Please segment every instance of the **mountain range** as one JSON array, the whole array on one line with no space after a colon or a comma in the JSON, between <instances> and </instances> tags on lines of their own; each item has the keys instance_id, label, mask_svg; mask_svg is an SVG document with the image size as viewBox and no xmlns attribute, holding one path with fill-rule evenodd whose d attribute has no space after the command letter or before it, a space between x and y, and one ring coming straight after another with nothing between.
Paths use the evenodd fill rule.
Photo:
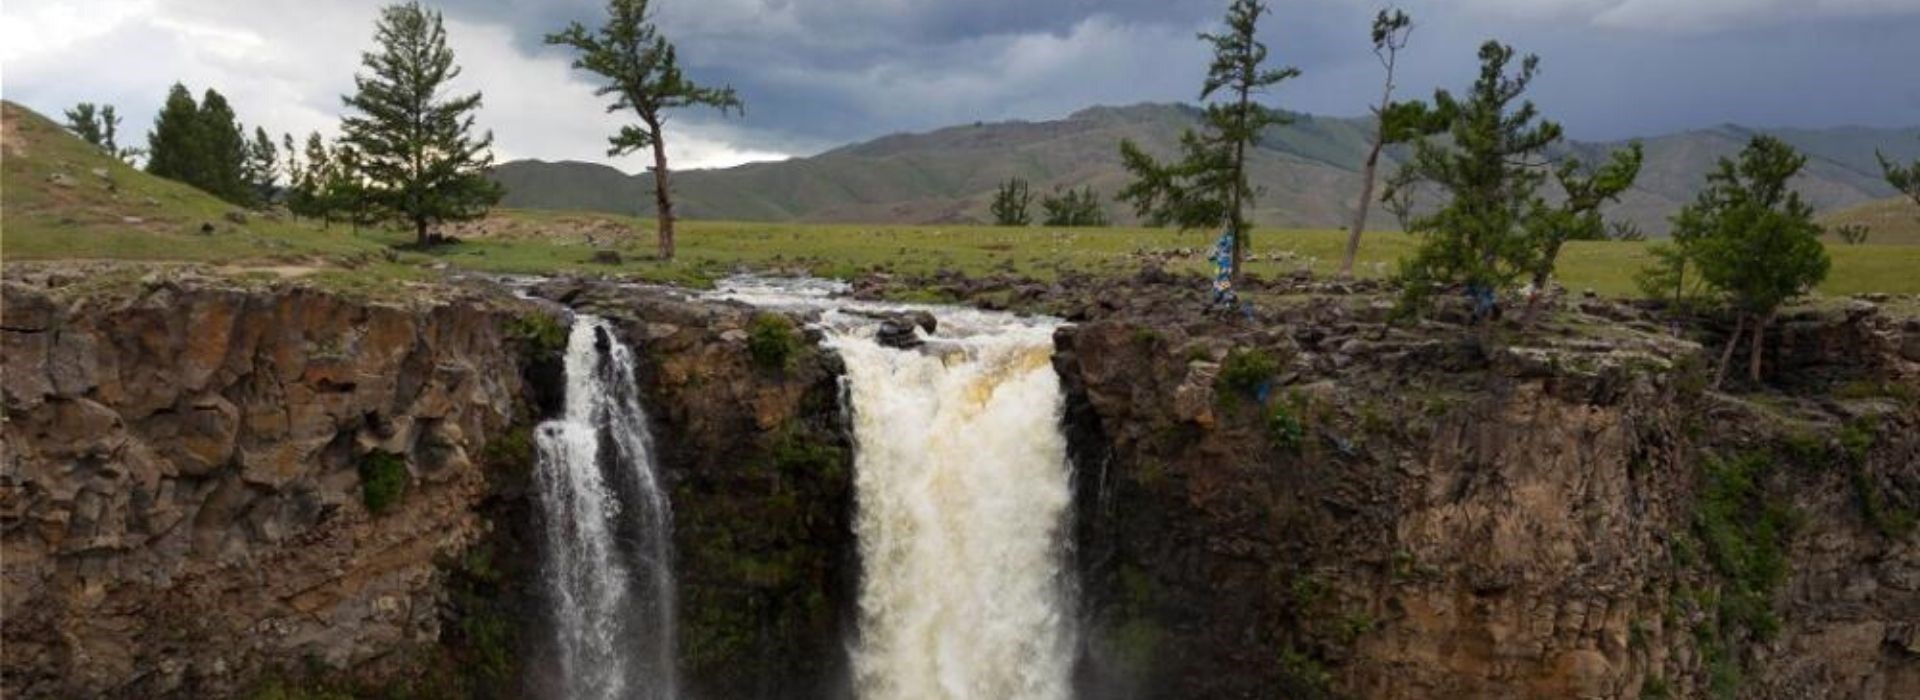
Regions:
<instances>
[{"instance_id":1,"label":"mountain range","mask_svg":"<svg viewBox=\"0 0 1920 700\"><path fill-rule=\"evenodd\" d=\"M1192 105L1143 104L1083 109L1061 120L978 123L919 133L891 135L806 157L720 169L675 171L676 206L686 219L892 223L989 223L988 206L997 185L1014 176L1029 180L1035 193L1090 186L1108 199L1129 181L1118 156L1118 141L1131 138L1155 155L1172 156L1183 130L1200 126L1201 111ZM1656 236L1666 234L1669 216L1695 195L1717 158L1735 155L1755 133L1772 133L1809 155L1809 164L1793 185L1820 211L1828 212L1896 194L1881 178L1876 149L1904 162L1920 156L1920 127L1894 128L1756 129L1731 124L1643 138L1647 158L1636 186L1606 212ZM1325 228L1346 226L1358 196L1361 169L1372 128L1372 119L1295 114L1291 124L1270 129L1249 160L1258 196L1253 219L1266 226ZM497 165L493 176L506 187L506 207L600 211L637 215L652 215L651 174L628 174L603 164L523 160ZM1573 155L1592 163L1627 142L1567 142L1556 146L1549 158ZM1108 201L1108 213L1118 224L1137 221L1126 204ZM1368 228L1396 229L1395 218L1376 208ZM1394 146L1383 156L1383 178L1408 149Z\"/></svg>"}]
</instances>

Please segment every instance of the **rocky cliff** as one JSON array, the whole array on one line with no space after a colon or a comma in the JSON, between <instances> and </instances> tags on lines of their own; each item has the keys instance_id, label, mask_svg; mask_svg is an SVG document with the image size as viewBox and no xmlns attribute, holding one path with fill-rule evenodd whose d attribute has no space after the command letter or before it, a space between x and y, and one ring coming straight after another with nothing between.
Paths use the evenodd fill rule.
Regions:
<instances>
[{"instance_id":1,"label":"rocky cliff","mask_svg":"<svg viewBox=\"0 0 1920 700\"><path fill-rule=\"evenodd\" d=\"M20 697L218 696L308 663L377 675L440 635L439 559L461 551L486 529L473 506L487 489L479 463L490 439L525 417L518 345L503 335L503 318L515 313L501 302L457 294L408 303L365 303L306 288L256 288L164 276L112 291L90 290L90 274L10 275L4 291L5 472L0 477L0 528L5 556L5 687Z\"/></svg>"},{"instance_id":2,"label":"rocky cliff","mask_svg":"<svg viewBox=\"0 0 1920 700\"><path fill-rule=\"evenodd\" d=\"M558 408L565 320L559 306L520 300L494 284L419 287L404 302L365 299L300 284L242 284L186 270L126 277L124 271L9 268L4 295L5 455L0 480L0 544L4 544L5 639L0 682L9 697L268 697L310 691L409 697L539 697L546 640L530 486L532 425ZM701 697L819 698L844 681L841 626L852 583L849 457L837 406L836 365L789 320L727 305L689 303L662 292L602 288L589 295L559 290L567 302L607 314L642 352L641 374L675 505L683 662L691 691Z\"/></svg>"},{"instance_id":3,"label":"rocky cliff","mask_svg":"<svg viewBox=\"0 0 1920 700\"><path fill-rule=\"evenodd\" d=\"M1867 303L1790 318L1769 341L1768 358L1786 389L1727 394L1706 390L1708 353L1697 343L1669 338L1649 312L1592 300L1571 305L1534 335L1482 338L1445 322L1393 327L1382 323L1388 305L1353 296L1325 296L1302 284L1253 324L1164 315L1141 303L1110 304L1060 335L1057 365L1067 382L1080 497L1078 540L1089 642L1080 677L1086 697L1260 697L1893 698L1920 695L1920 545L1913 522L1920 505L1920 354L1920 324L1892 319ZM1104 299L1151 297L1151 290L1109 291Z\"/></svg>"},{"instance_id":4,"label":"rocky cliff","mask_svg":"<svg viewBox=\"0 0 1920 700\"><path fill-rule=\"evenodd\" d=\"M1680 340L1653 311L1589 299L1557 305L1535 333L1471 332L1446 308L1432 322L1392 324L1376 290L1286 280L1249 285L1264 309L1254 319L1194 317L1201 286L1151 273L1126 283L937 280L941 296L994 306L1039 305L1077 322L1056 337L1076 474L1075 544L1084 648L1077 679L1084 698L1797 697L1891 698L1920 696L1920 320L1861 300L1783 319L1767 343L1772 386L1708 389L1716 325L1703 318ZM565 306L608 317L632 345L674 511L682 665L690 698L847 698L846 651L858 565L852 535L851 451L838 384L843 369L798 319L652 289L560 282L536 285L531 302L487 282L419 287L404 301L370 299L309 284L240 282L182 271L133 276L9 267L0 319L6 416L0 494L5 623L0 682L9 697L233 697L308 690L420 697L541 697L547 685L530 428L557 407Z\"/></svg>"}]
</instances>

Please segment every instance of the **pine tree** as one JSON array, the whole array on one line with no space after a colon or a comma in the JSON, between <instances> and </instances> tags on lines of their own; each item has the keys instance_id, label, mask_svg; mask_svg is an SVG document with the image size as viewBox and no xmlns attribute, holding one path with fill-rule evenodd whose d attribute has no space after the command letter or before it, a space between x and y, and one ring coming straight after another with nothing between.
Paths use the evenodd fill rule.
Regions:
<instances>
[{"instance_id":1,"label":"pine tree","mask_svg":"<svg viewBox=\"0 0 1920 700\"><path fill-rule=\"evenodd\" d=\"M1884 177L1890 185L1915 202L1916 205L1920 205L1920 158L1904 168L1876 149L1875 155L1883 170Z\"/></svg>"},{"instance_id":2,"label":"pine tree","mask_svg":"<svg viewBox=\"0 0 1920 700\"><path fill-rule=\"evenodd\" d=\"M254 194L247 178L248 147L244 133L235 115L224 96L211 88L203 94L199 109L198 144L202 150L198 159L203 169L194 180L188 181L232 204L246 206L253 202Z\"/></svg>"},{"instance_id":3,"label":"pine tree","mask_svg":"<svg viewBox=\"0 0 1920 700\"><path fill-rule=\"evenodd\" d=\"M437 222L478 219L501 197L501 189L484 175L491 164L492 133L473 138L474 115L481 103L481 93L450 97L441 95L448 82L461 73L448 46L441 14L415 2L385 7L376 26L377 53L363 53L362 64L372 75L355 74L356 94L344 98L345 105L359 113L343 120L344 143L356 152L356 177L365 179L367 205L410 223L420 247L430 244L429 228Z\"/></svg>"},{"instance_id":4,"label":"pine tree","mask_svg":"<svg viewBox=\"0 0 1920 700\"><path fill-rule=\"evenodd\" d=\"M674 219L663 127L667 110L693 106L711 106L723 114L742 111L742 104L731 87L712 88L700 86L685 76L679 66L674 48L651 21L648 0L608 0L606 22L595 32L576 22L544 39L548 44L569 46L579 52L572 67L599 75L604 81L595 94L614 97L607 112L633 111L641 125L625 125L610 139L609 156L623 155L643 148L651 148L660 259L671 260L675 254Z\"/></svg>"},{"instance_id":5,"label":"pine tree","mask_svg":"<svg viewBox=\"0 0 1920 700\"><path fill-rule=\"evenodd\" d=\"M65 111L66 128L91 145L114 154L108 143L107 128L103 126L102 115L94 103L83 102L70 109Z\"/></svg>"},{"instance_id":6,"label":"pine tree","mask_svg":"<svg viewBox=\"0 0 1920 700\"><path fill-rule=\"evenodd\" d=\"M1374 138L1362 171L1362 188L1339 272L1342 277L1351 277L1372 200L1379 158L1386 144L1406 141L1414 136L1403 109L1395 109L1392 100L1398 53L1405 48L1413 27L1410 17L1399 9L1379 11L1374 21L1371 34L1375 55L1385 69L1385 80L1380 102L1373 110L1376 121Z\"/></svg>"},{"instance_id":7,"label":"pine tree","mask_svg":"<svg viewBox=\"0 0 1920 700\"><path fill-rule=\"evenodd\" d=\"M1749 368L1751 381L1759 382L1762 375L1762 338L1777 309L1824 280L1830 268L1830 258L1819 240L1822 230L1813 220L1813 208L1787 185L1808 160L1783 141L1770 136L1755 136L1736 161L1722 158L1707 179L1707 187L1674 217L1674 236L1685 258L1694 262L1704 283L1725 295L1737 314L1736 324L1723 355L1719 372L1723 375L1744 330L1750 329L1751 349Z\"/></svg>"},{"instance_id":8,"label":"pine tree","mask_svg":"<svg viewBox=\"0 0 1920 700\"><path fill-rule=\"evenodd\" d=\"M100 122L103 140L100 145L112 156L124 162L132 163L134 159L145 152L141 149L131 147L122 148L118 145L117 136L122 120L118 115L114 106L109 104L100 107Z\"/></svg>"},{"instance_id":9,"label":"pine tree","mask_svg":"<svg viewBox=\"0 0 1920 700\"><path fill-rule=\"evenodd\" d=\"M1542 152L1561 137L1561 126L1548 120L1535 123L1539 112L1529 100L1513 106L1537 72L1537 56L1525 56L1517 73L1509 75L1507 68L1514 57L1513 48L1490 40L1480 48L1481 74L1465 99L1457 99L1445 91L1437 92L1427 126L1445 125L1449 140L1444 144L1425 137L1416 140L1413 158L1404 167L1408 178L1438 187L1449 199L1437 213L1413 218L1409 229L1423 238L1415 254L1402 262L1400 273L1408 303L1421 304L1436 285L1463 284L1484 305L1523 274L1533 270L1540 259L1540 240L1525 230L1527 214L1536 205L1536 190L1546 176Z\"/></svg>"},{"instance_id":10,"label":"pine tree","mask_svg":"<svg viewBox=\"0 0 1920 700\"><path fill-rule=\"evenodd\" d=\"M1246 214L1254 195L1246 169L1246 149L1257 144L1264 129L1289 122L1283 113L1254 101L1257 96L1279 83L1300 74L1296 68L1264 69L1268 49L1256 39L1257 22L1269 10L1263 0L1235 0L1227 12L1225 33L1200 35L1213 47L1214 57L1199 97L1204 103L1224 89L1226 100L1207 103L1204 135L1188 130L1181 137L1182 160L1163 164L1126 139L1120 143L1123 162L1135 181L1119 193L1119 199L1132 202L1137 214L1154 226L1177 225L1181 230L1224 226L1234 233L1230 277L1238 280L1248 245L1249 225Z\"/></svg>"},{"instance_id":11,"label":"pine tree","mask_svg":"<svg viewBox=\"0 0 1920 700\"><path fill-rule=\"evenodd\" d=\"M278 188L278 150L264 128L256 127L253 140L247 145L246 178L249 187L254 194L254 201L263 204L271 202Z\"/></svg>"},{"instance_id":12,"label":"pine tree","mask_svg":"<svg viewBox=\"0 0 1920 700\"><path fill-rule=\"evenodd\" d=\"M1606 223L1598 210L1604 204L1617 200L1636 180L1644 158L1642 145L1635 141L1628 148L1614 151L1605 164L1590 170L1577 158L1569 158L1556 168L1554 177L1566 194L1566 200L1555 208L1537 199L1526 223L1528 235L1532 237L1536 258L1533 268L1532 286L1537 290L1544 291L1557 261L1557 256L1567 240L1603 240L1608 237Z\"/></svg>"},{"instance_id":13,"label":"pine tree","mask_svg":"<svg viewBox=\"0 0 1920 700\"><path fill-rule=\"evenodd\" d=\"M1093 189L1089 186L1080 190L1055 188L1053 194L1043 198L1042 207L1044 214L1043 224L1049 226L1076 227L1095 227L1107 225L1107 218Z\"/></svg>"},{"instance_id":14,"label":"pine tree","mask_svg":"<svg viewBox=\"0 0 1920 700\"><path fill-rule=\"evenodd\" d=\"M334 178L331 154L320 134L316 132L310 134L305 143L305 163L294 170L298 174L290 177L290 190L288 196L288 208L297 216L304 216L321 220L323 227L330 226L333 211L329 201L327 188ZM288 138L289 167L294 168L295 164L292 159L294 151Z\"/></svg>"},{"instance_id":15,"label":"pine tree","mask_svg":"<svg viewBox=\"0 0 1920 700\"><path fill-rule=\"evenodd\" d=\"M998 187L990 208L997 226L1027 226L1031 221L1029 209L1032 197L1027 181L1020 178L1011 178Z\"/></svg>"},{"instance_id":16,"label":"pine tree","mask_svg":"<svg viewBox=\"0 0 1920 700\"><path fill-rule=\"evenodd\" d=\"M168 96L155 121L154 129L148 133L148 158L146 169L151 174L197 186L205 167L201 162L203 151L201 144L199 106L184 85L176 83L169 90Z\"/></svg>"}]
</instances>

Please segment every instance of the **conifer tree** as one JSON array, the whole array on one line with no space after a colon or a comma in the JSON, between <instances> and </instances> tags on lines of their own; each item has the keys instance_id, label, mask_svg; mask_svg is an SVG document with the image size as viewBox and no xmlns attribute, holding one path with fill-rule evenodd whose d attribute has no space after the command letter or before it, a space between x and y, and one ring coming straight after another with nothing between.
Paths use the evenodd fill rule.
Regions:
<instances>
[{"instance_id":1,"label":"conifer tree","mask_svg":"<svg viewBox=\"0 0 1920 700\"><path fill-rule=\"evenodd\" d=\"M131 163L136 158L144 153L143 149L132 147L121 148L117 143L118 129L122 122L114 106L109 104L100 107L100 120L103 139L102 146L112 156L124 162Z\"/></svg>"},{"instance_id":2,"label":"conifer tree","mask_svg":"<svg viewBox=\"0 0 1920 700\"><path fill-rule=\"evenodd\" d=\"M1385 78L1380 104L1372 109L1376 120L1374 139L1362 170L1362 188L1339 272L1342 277L1351 277L1372 200L1379 158L1386 144L1403 142L1413 137L1412 125L1407 123L1407 110L1395 108L1392 98L1398 54L1406 45L1413 28L1410 17L1400 9L1379 10L1373 23L1371 36L1375 55L1385 69Z\"/></svg>"},{"instance_id":3,"label":"conifer tree","mask_svg":"<svg viewBox=\"0 0 1920 700\"><path fill-rule=\"evenodd\" d=\"M206 167L202 164L204 150L201 144L199 106L184 85L176 83L169 89L168 96L155 121L154 129L148 133L148 157L146 168L150 174L199 186L199 180Z\"/></svg>"},{"instance_id":4,"label":"conifer tree","mask_svg":"<svg viewBox=\"0 0 1920 700\"><path fill-rule=\"evenodd\" d=\"M1093 189L1089 186L1083 189L1063 189L1056 187L1053 194L1043 198L1044 225L1068 227L1095 227L1107 225L1107 218Z\"/></svg>"},{"instance_id":5,"label":"conifer tree","mask_svg":"<svg viewBox=\"0 0 1920 700\"><path fill-rule=\"evenodd\" d=\"M613 96L607 112L633 111L640 125L624 125L610 140L609 156L623 155L641 149L651 149L660 259L671 260L675 252L674 221L669 168L665 145L664 126L668 110L694 106L711 106L723 114L742 111L743 106L732 87L711 88L698 85L684 75L678 63L675 49L653 24L648 0L607 0L607 20L594 32L577 22L545 38L547 44L568 46L578 52L572 67L599 75L604 81L595 95Z\"/></svg>"},{"instance_id":6,"label":"conifer tree","mask_svg":"<svg viewBox=\"0 0 1920 700\"><path fill-rule=\"evenodd\" d=\"M1577 158L1568 158L1555 169L1554 177L1566 194L1566 200L1556 208L1536 199L1526 225L1528 233L1532 238L1536 256L1531 283L1536 290L1544 291L1556 264L1558 254L1567 240L1602 240L1608 237L1606 223L1598 210L1604 204L1617 200L1636 180L1644 158L1642 144L1635 142L1625 149L1613 151L1605 164L1590 170Z\"/></svg>"},{"instance_id":7,"label":"conifer tree","mask_svg":"<svg viewBox=\"0 0 1920 700\"><path fill-rule=\"evenodd\" d=\"M323 227L329 226L333 217L327 189L334 178L331 154L320 134L316 132L310 134L305 143L305 163L297 169L297 175L290 177L289 209L296 215L322 220ZM292 158L293 149L289 148L289 158Z\"/></svg>"},{"instance_id":8,"label":"conifer tree","mask_svg":"<svg viewBox=\"0 0 1920 700\"><path fill-rule=\"evenodd\" d=\"M1912 164L1903 167L1876 149L1875 155L1883 170L1884 177L1889 184L1904 195L1914 201L1916 205L1920 205L1920 159L1916 159Z\"/></svg>"},{"instance_id":9,"label":"conifer tree","mask_svg":"<svg viewBox=\"0 0 1920 700\"><path fill-rule=\"evenodd\" d=\"M990 208L997 226L1027 226L1031 221L1029 207L1032 197L1028 183L1022 178L1011 178L998 187Z\"/></svg>"},{"instance_id":10,"label":"conifer tree","mask_svg":"<svg viewBox=\"0 0 1920 700\"><path fill-rule=\"evenodd\" d=\"M1464 284L1482 310L1491 310L1495 294L1534 268L1541 257L1540 240L1526 231L1527 215L1536 204L1536 190L1546 176L1543 150L1561 138L1561 127L1552 121L1536 121L1539 112L1529 100L1514 106L1538 70L1537 56L1525 56L1515 74L1507 70L1515 55L1512 47L1490 40L1480 48L1481 73L1468 95L1458 100L1445 90L1437 92L1428 127L1446 126L1447 143L1424 137L1416 140L1414 156L1404 167L1408 177L1438 188L1449 200L1438 212L1412 219L1410 230L1423 238L1415 254L1402 262L1400 273L1408 303L1421 304L1437 285Z\"/></svg>"},{"instance_id":11,"label":"conifer tree","mask_svg":"<svg viewBox=\"0 0 1920 700\"><path fill-rule=\"evenodd\" d=\"M116 151L109 146L107 134L111 128L103 124L103 115L94 103L83 102L65 111L66 128L91 145L111 153Z\"/></svg>"},{"instance_id":12,"label":"conifer tree","mask_svg":"<svg viewBox=\"0 0 1920 700\"><path fill-rule=\"evenodd\" d=\"M441 14L412 2L385 7L376 27L377 52L363 53L362 64L370 73L355 75L356 93L343 99L346 106L357 112L343 120L344 143L356 152L356 177L365 179L367 205L405 221L414 229L418 246L431 244L430 227L441 222L480 218L501 196L501 188L484 175L491 164L492 132L473 137L474 113L481 105L481 93L458 96L444 96L446 85L460 73L448 44Z\"/></svg>"},{"instance_id":13,"label":"conifer tree","mask_svg":"<svg viewBox=\"0 0 1920 700\"><path fill-rule=\"evenodd\" d=\"M247 177L248 145L240 124L224 96L210 88L203 94L198 114L199 122L196 142L201 151L198 161L203 169L191 183L231 203L244 206L253 203L254 195Z\"/></svg>"},{"instance_id":14,"label":"conifer tree","mask_svg":"<svg viewBox=\"0 0 1920 700\"><path fill-rule=\"evenodd\" d=\"M282 193L282 201L290 214L296 219L303 214L296 201L300 194L302 171L295 140L291 133L283 132L279 149L285 156L285 160L281 163L280 167L285 176L285 183Z\"/></svg>"},{"instance_id":15,"label":"conifer tree","mask_svg":"<svg viewBox=\"0 0 1920 700\"><path fill-rule=\"evenodd\" d=\"M270 202L278 189L279 165L277 149L264 128L256 127L253 139L247 146L246 175L247 182L254 195L254 202L262 204Z\"/></svg>"},{"instance_id":16,"label":"conifer tree","mask_svg":"<svg viewBox=\"0 0 1920 700\"><path fill-rule=\"evenodd\" d=\"M1263 93L1283 81L1301 74L1296 68L1265 69L1269 49L1255 37L1259 18L1269 11L1263 0L1235 0L1227 12L1225 33L1200 35L1215 52L1199 97L1204 103L1224 91L1223 99L1207 103L1204 134L1189 130L1181 136L1182 159L1162 164L1128 139L1121 142L1122 161L1135 180L1119 193L1119 200L1132 202L1137 214L1154 226L1177 225L1181 230L1224 226L1234 234L1229 275L1236 281L1239 277L1250 233L1246 213L1255 195L1247 175L1247 149L1257 144L1264 129L1290 121L1280 112L1255 101Z\"/></svg>"},{"instance_id":17,"label":"conifer tree","mask_svg":"<svg viewBox=\"0 0 1920 700\"><path fill-rule=\"evenodd\" d=\"M1758 383L1762 376L1762 338L1777 309L1825 279L1830 267L1829 255L1819 240L1822 230L1813 220L1814 210L1787 184L1805 165L1808 159L1774 136L1755 136L1736 161L1723 157L1707 179L1707 187L1673 218L1679 254L1698 268L1701 281L1725 295L1736 314L1736 324L1723 355L1715 384L1724 373L1744 330L1751 334L1750 379Z\"/></svg>"}]
</instances>

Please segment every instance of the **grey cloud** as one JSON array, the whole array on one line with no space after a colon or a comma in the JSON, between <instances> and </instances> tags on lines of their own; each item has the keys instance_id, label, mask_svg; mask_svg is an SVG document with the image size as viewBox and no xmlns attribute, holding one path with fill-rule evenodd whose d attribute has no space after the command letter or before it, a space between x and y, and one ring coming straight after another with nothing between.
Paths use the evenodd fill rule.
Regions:
<instances>
[{"instance_id":1,"label":"grey cloud","mask_svg":"<svg viewBox=\"0 0 1920 700\"><path fill-rule=\"evenodd\" d=\"M753 152L802 154L890 132L985 120L1054 118L1089 105L1193 99L1207 55L1193 33L1212 27L1228 0L656 0L658 18L695 79L736 86L748 104L745 118L725 118L693 109L673 117L689 142L718 163ZM1615 138L1730 122L1761 125L1920 124L1920 85L1896 81L1920 56L1920 0L1406 0L1418 26L1404 66L1402 96L1463 87L1473 75L1474 48L1493 37L1542 56L1544 71L1531 97L1580 138ZM119 101L128 114L150 113L173 78L234 93L243 116L301 129L333 119L380 0L219 2L158 0L153 19L84 41L57 57L8 59L7 94L48 112L81 99ZM483 124L497 124L502 152L513 156L599 159L612 122L588 93L592 77L564 70L567 53L540 40L569 21L598 22L600 1L445 0L471 84L488 94ZM1271 95L1281 107L1324 114L1359 115L1374 97L1380 75L1366 41L1367 22L1380 0L1278 0L1262 31L1275 60L1306 71ZM257 44L222 54L222 36L196 37L181 27L213 27L253 37ZM15 0L0 8L10 22L56 0ZM113 57L140 54L138 66Z\"/></svg>"}]
</instances>

